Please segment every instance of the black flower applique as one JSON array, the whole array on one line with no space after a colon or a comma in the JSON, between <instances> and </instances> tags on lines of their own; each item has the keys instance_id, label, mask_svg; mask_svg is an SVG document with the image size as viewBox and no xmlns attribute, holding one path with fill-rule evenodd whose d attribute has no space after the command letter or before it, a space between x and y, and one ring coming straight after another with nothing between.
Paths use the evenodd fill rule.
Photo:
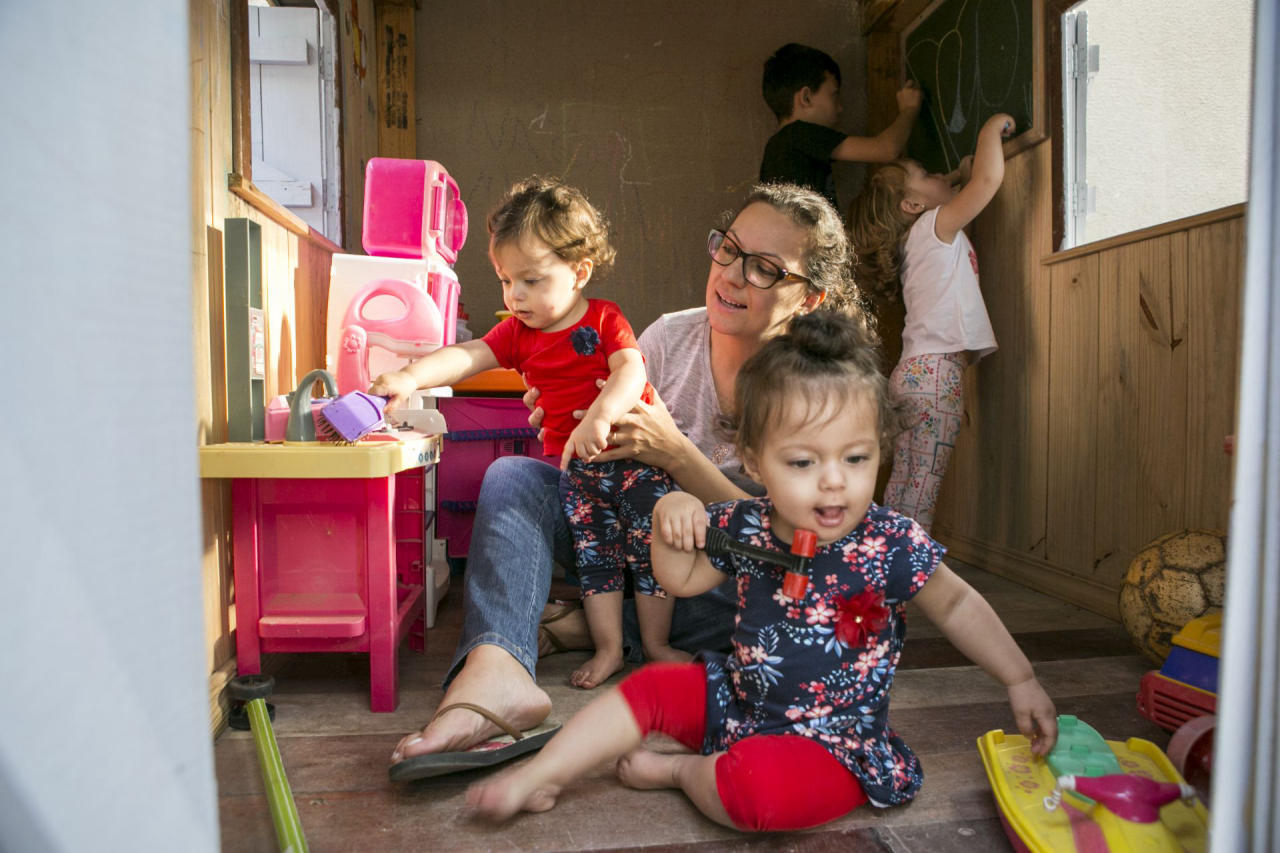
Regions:
<instances>
[{"instance_id":1,"label":"black flower applique","mask_svg":"<svg viewBox=\"0 0 1280 853\"><path fill-rule=\"evenodd\" d=\"M594 354L601 342L598 332L592 326L582 326L575 330L570 337L574 349L579 355L588 356Z\"/></svg>"}]
</instances>

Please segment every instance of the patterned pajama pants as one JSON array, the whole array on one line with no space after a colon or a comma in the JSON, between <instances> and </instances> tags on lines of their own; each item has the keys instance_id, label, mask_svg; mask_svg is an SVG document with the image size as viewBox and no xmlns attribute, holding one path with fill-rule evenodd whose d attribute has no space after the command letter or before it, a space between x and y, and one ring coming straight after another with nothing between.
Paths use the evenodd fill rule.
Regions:
<instances>
[{"instance_id":1,"label":"patterned pajama pants","mask_svg":"<svg viewBox=\"0 0 1280 853\"><path fill-rule=\"evenodd\" d=\"M630 459L604 463L587 463L574 458L560 480L561 500L574 543L576 569L584 597L603 592L621 592L624 588L624 567L632 570L635 593L665 598L666 594L653 577L650 553L653 508L659 498L677 488L666 471Z\"/></svg>"},{"instance_id":2,"label":"patterned pajama pants","mask_svg":"<svg viewBox=\"0 0 1280 853\"><path fill-rule=\"evenodd\" d=\"M898 363L890 379L890 393L893 399L905 407L912 427L899 435L895 440L893 469L884 496L884 503L901 514L913 518L927 530L931 528L940 487L946 471L963 415L963 372L967 362L964 353L915 355Z\"/></svg>"}]
</instances>

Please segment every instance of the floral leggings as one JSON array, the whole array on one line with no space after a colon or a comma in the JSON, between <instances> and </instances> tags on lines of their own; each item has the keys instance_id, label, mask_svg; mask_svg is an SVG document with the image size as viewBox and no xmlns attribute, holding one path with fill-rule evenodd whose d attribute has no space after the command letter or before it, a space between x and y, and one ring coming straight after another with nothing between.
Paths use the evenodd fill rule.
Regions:
<instances>
[{"instance_id":1,"label":"floral leggings","mask_svg":"<svg viewBox=\"0 0 1280 853\"><path fill-rule=\"evenodd\" d=\"M574 543L575 564L584 597L603 592L621 592L624 588L624 567L632 570L635 593L665 598L667 594L654 579L650 554L653 507L661 496L677 489L672 479L664 470L629 459L604 463L588 463L574 458L560 478L561 500Z\"/></svg>"},{"instance_id":2,"label":"floral leggings","mask_svg":"<svg viewBox=\"0 0 1280 853\"><path fill-rule=\"evenodd\" d=\"M906 408L913 426L900 434L895 440L893 469L884 495L884 503L901 514L914 519L927 530L931 528L939 492L963 417L963 374L967 361L965 353L920 354L901 361L890 378L890 395Z\"/></svg>"}]
</instances>

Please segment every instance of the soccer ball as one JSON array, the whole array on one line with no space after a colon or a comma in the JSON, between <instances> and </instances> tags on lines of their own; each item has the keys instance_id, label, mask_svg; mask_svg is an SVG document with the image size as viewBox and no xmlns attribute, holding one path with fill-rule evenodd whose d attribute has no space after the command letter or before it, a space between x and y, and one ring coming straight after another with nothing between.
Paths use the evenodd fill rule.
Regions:
<instances>
[{"instance_id":1,"label":"soccer ball","mask_svg":"<svg viewBox=\"0 0 1280 853\"><path fill-rule=\"evenodd\" d=\"M1120 586L1119 607L1122 621L1137 648L1158 665L1170 654L1172 639L1191 619L1222 610L1225 583L1226 537L1222 533L1203 530L1192 530L1164 535L1135 555Z\"/></svg>"}]
</instances>

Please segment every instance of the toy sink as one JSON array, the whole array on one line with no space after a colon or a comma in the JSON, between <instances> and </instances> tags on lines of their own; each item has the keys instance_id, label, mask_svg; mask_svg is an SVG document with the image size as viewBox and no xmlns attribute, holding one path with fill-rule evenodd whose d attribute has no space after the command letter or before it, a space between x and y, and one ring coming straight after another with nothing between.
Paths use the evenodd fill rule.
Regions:
<instances>
[{"instance_id":1,"label":"toy sink","mask_svg":"<svg viewBox=\"0 0 1280 853\"><path fill-rule=\"evenodd\" d=\"M1124 810L1112 803L1113 809L1070 788L1076 783L1083 789L1105 780L1128 781L1155 788L1154 783L1171 783L1183 786L1183 797L1190 791L1167 757L1152 743L1135 737L1124 742L1104 740L1095 730L1073 717L1064 715L1059 718L1060 740L1047 759L1034 756L1027 738L997 730L986 733L977 742L1003 824L1015 850L1036 853L1088 853L1095 851L1131 851L1135 853L1202 853L1207 850L1208 812L1198 800L1175 799L1163 805L1154 804L1147 820L1122 817ZM1076 780L1067 784L1060 790L1061 779Z\"/></svg>"}]
</instances>

